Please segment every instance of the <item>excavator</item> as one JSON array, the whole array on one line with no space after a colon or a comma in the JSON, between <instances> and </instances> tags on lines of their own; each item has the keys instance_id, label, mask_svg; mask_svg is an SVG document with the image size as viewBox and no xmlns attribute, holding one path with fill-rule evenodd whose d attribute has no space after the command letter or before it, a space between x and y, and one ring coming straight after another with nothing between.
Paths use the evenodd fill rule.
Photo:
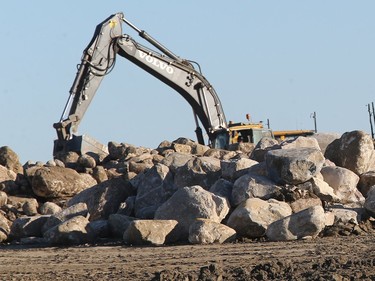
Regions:
<instances>
[{"instance_id":1,"label":"excavator","mask_svg":"<svg viewBox=\"0 0 375 281\"><path fill-rule=\"evenodd\" d=\"M115 65L117 56L121 56L138 66L175 90L192 106L196 126L197 143L206 144L201 126L202 125L208 137L208 145L214 148L227 148L229 144L239 142L257 143L263 137L276 137L270 128L265 128L262 123L239 123L227 122L220 100L214 88L200 71L200 66L196 62L181 58L162 45L145 31L140 29L125 18L122 12L112 15L96 26L94 34L89 44L84 50L74 81L69 92L69 97L59 121L53 125L57 133L57 138L54 142L53 155L74 151L82 154L90 152L97 153L107 153L107 147L87 135L76 135L78 128L104 77L109 74ZM125 23L137 32L140 37L144 39L157 49L157 51L140 44L129 35L122 32L122 23ZM310 135L312 131L304 131L293 132L298 135Z\"/></svg>"}]
</instances>

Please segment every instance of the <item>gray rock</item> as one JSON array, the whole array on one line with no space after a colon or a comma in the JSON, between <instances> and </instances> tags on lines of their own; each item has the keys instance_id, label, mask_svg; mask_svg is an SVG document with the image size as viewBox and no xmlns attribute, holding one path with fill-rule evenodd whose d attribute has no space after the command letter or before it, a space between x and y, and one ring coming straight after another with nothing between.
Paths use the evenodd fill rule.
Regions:
<instances>
[{"instance_id":1,"label":"gray rock","mask_svg":"<svg viewBox=\"0 0 375 281\"><path fill-rule=\"evenodd\" d=\"M77 161L78 166L82 168L92 168L96 167L96 163L97 165L95 158L87 154L84 154L79 157Z\"/></svg>"},{"instance_id":2,"label":"gray rock","mask_svg":"<svg viewBox=\"0 0 375 281\"><path fill-rule=\"evenodd\" d=\"M327 146L325 153L325 157L335 163L336 165L350 170L358 175L360 175L369 171L373 168L374 164L374 159L375 155L374 148L374 144L372 139L370 135L362 131L351 131L343 134L339 139L335 140Z\"/></svg>"},{"instance_id":3,"label":"gray rock","mask_svg":"<svg viewBox=\"0 0 375 281\"><path fill-rule=\"evenodd\" d=\"M126 244L139 245L163 245L166 241L168 237L167 237L176 226L178 222L175 220L133 220L123 234L123 239Z\"/></svg>"},{"instance_id":4,"label":"gray rock","mask_svg":"<svg viewBox=\"0 0 375 281\"><path fill-rule=\"evenodd\" d=\"M285 184L285 183L294 185L306 182L319 173L322 167L323 167L324 159L323 155L320 150L313 148L291 148L289 149L281 149L268 151L265 156L269 177L276 182Z\"/></svg>"},{"instance_id":5,"label":"gray rock","mask_svg":"<svg viewBox=\"0 0 375 281\"><path fill-rule=\"evenodd\" d=\"M266 177L257 175L252 173L249 173L237 179L234 183L232 193L232 199L231 206L237 206L249 198L258 198L266 200L268 199L277 197L280 191L280 187L276 185L273 181Z\"/></svg>"},{"instance_id":6,"label":"gray rock","mask_svg":"<svg viewBox=\"0 0 375 281\"><path fill-rule=\"evenodd\" d=\"M316 138L306 137L300 136L292 139L288 139L281 142L279 146L280 146L281 149L289 149L294 148L292 149L299 148L313 148L319 150L320 150L320 147Z\"/></svg>"},{"instance_id":7,"label":"gray rock","mask_svg":"<svg viewBox=\"0 0 375 281\"><path fill-rule=\"evenodd\" d=\"M222 178L221 178L212 185L209 191L216 195L220 196L226 199L230 207L230 202L232 201L232 197L233 183Z\"/></svg>"},{"instance_id":8,"label":"gray rock","mask_svg":"<svg viewBox=\"0 0 375 281\"><path fill-rule=\"evenodd\" d=\"M78 216L82 216L86 217L89 216L89 212L86 203L79 203L72 205L65 209L55 214L48 216L48 218L43 226L42 230L43 232L44 233L53 227L74 217Z\"/></svg>"},{"instance_id":9,"label":"gray rock","mask_svg":"<svg viewBox=\"0 0 375 281\"><path fill-rule=\"evenodd\" d=\"M108 146L109 158L113 160L121 159L126 157L126 150L128 146L128 145L123 143L119 144L115 142L112 141L108 143Z\"/></svg>"},{"instance_id":10,"label":"gray rock","mask_svg":"<svg viewBox=\"0 0 375 281\"><path fill-rule=\"evenodd\" d=\"M177 190L164 204L159 207L155 213L155 219L162 220L177 220L178 224L171 235L171 239L175 241L186 241L188 238L190 225L198 218L206 218L216 222L220 222L225 218L229 211L229 207L225 199L205 190L199 186L193 186L189 187L184 187Z\"/></svg>"},{"instance_id":11,"label":"gray rock","mask_svg":"<svg viewBox=\"0 0 375 281\"><path fill-rule=\"evenodd\" d=\"M238 236L242 237L253 238L258 238L264 236L267 228L271 223L292 214L292 209L287 203L271 199L267 201L256 198L248 199L239 205L230 215L226 224L230 227L236 230Z\"/></svg>"},{"instance_id":12,"label":"gray rock","mask_svg":"<svg viewBox=\"0 0 375 281\"><path fill-rule=\"evenodd\" d=\"M91 221L89 224L89 229L90 227L93 233L93 237L98 238L106 238L110 236L110 229L108 220L98 220L94 221Z\"/></svg>"},{"instance_id":13,"label":"gray rock","mask_svg":"<svg viewBox=\"0 0 375 281\"><path fill-rule=\"evenodd\" d=\"M237 142L239 143L229 144L228 149L230 151L238 151L243 153L247 155L250 155L254 149L255 148L255 144L254 143L246 142L240 142L242 143Z\"/></svg>"},{"instance_id":14,"label":"gray rock","mask_svg":"<svg viewBox=\"0 0 375 281\"><path fill-rule=\"evenodd\" d=\"M121 203L125 201L127 197L134 195L134 190L132 186L127 181L122 178L113 178L111 179L96 185L83 191L76 195L67 202L67 206L71 206L81 202L86 204L88 208L90 215L90 220L107 219L110 214L116 213Z\"/></svg>"},{"instance_id":15,"label":"gray rock","mask_svg":"<svg viewBox=\"0 0 375 281\"><path fill-rule=\"evenodd\" d=\"M297 213L305 209L316 206L323 206L322 203L321 199L319 198L309 197L311 198L298 198L298 199L294 201L289 203L293 213Z\"/></svg>"},{"instance_id":16,"label":"gray rock","mask_svg":"<svg viewBox=\"0 0 375 281\"><path fill-rule=\"evenodd\" d=\"M345 203L364 202L364 198L357 188L357 185L359 181L359 177L355 173L348 169L341 167L334 167L328 166L322 168L321 173L324 179L324 181L328 183L333 189L338 198L340 203Z\"/></svg>"},{"instance_id":17,"label":"gray rock","mask_svg":"<svg viewBox=\"0 0 375 281\"><path fill-rule=\"evenodd\" d=\"M208 157L213 157L222 160L227 160L232 158L236 156L237 154L238 153L234 151L230 151L222 149L211 148L205 152L203 156Z\"/></svg>"},{"instance_id":18,"label":"gray rock","mask_svg":"<svg viewBox=\"0 0 375 281\"><path fill-rule=\"evenodd\" d=\"M22 205L22 209L25 215L30 216L32 216L38 214L38 210L39 204L36 199L32 198L32 200L28 200Z\"/></svg>"},{"instance_id":19,"label":"gray rock","mask_svg":"<svg viewBox=\"0 0 375 281\"><path fill-rule=\"evenodd\" d=\"M15 181L17 177L17 174L13 171L9 169L4 166L0 165L0 188L5 191L14 189L16 186Z\"/></svg>"},{"instance_id":20,"label":"gray rock","mask_svg":"<svg viewBox=\"0 0 375 281\"><path fill-rule=\"evenodd\" d=\"M120 214L111 214L108 219L108 221L110 233L113 237L119 238L123 238L124 233L125 231L129 226L131 222L135 220L135 218L133 217L128 216Z\"/></svg>"},{"instance_id":21,"label":"gray rock","mask_svg":"<svg viewBox=\"0 0 375 281\"><path fill-rule=\"evenodd\" d=\"M222 175L223 178L233 181L244 175L249 172L250 168L258 163L257 161L245 158L239 158L241 159L229 160L223 160L220 162Z\"/></svg>"},{"instance_id":22,"label":"gray rock","mask_svg":"<svg viewBox=\"0 0 375 281\"><path fill-rule=\"evenodd\" d=\"M86 174L81 175L74 170L69 168L64 168L55 166L57 167L42 167L35 171L35 173L32 179L32 186L33 192L37 195L41 197L48 198L55 198L68 196L72 196L96 184L96 182L93 178Z\"/></svg>"},{"instance_id":23,"label":"gray rock","mask_svg":"<svg viewBox=\"0 0 375 281\"><path fill-rule=\"evenodd\" d=\"M174 177L174 182L177 187L183 187L188 186L199 185L207 190L220 178L221 174L220 160L213 157L206 157L204 156L191 159L185 165L178 169Z\"/></svg>"},{"instance_id":24,"label":"gray rock","mask_svg":"<svg viewBox=\"0 0 375 281\"><path fill-rule=\"evenodd\" d=\"M210 244L217 243L221 244L227 242L231 242L235 240L236 236L236 231L233 229L223 224L206 219L198 219L190 225L189 230L189 237L188 239L190 243L195 244Z\"/></svg>"},{"instance_id":25,"label":"gray rock","mask_svg":"<svg viewBox=\"0 0 375 281\"><path fill-rule=\"evenodd\" d=\"M141 178L136 185L137 191L135 202L135 216L138 218L148 219L152 219L157 208L167 200L177 189L174 183L172 174L167 166L161 164L157 164L146 172Z\"/></svg>"},{"instance_id":26,"label":"gray rock","mask_svg":"<svg viewBox=\"0 0 375 281\"><path fill-rule=\"evenodd\" d=\"M92 175L94 179L95 179L97 183L101 183L107 180L108 180L108 176L103 166L97 166L93 168Z\"/></svg>"},{"instance_id":27,"label":"gray rock","mask_svg":"<svg viewBox=\"0 0 375 281\"><path fill-rule=\"evenodd\" d=\"M55 203L51 202L46 202L42 204L39 209L40 214L45 215L53 215L58 213L62 211L62 208Z\"/></svg>"},{"instance_id":28,"label":"gray rock","mask_svg":"<svg viewBox=\"0 0 375 281\"><path fill-rule=\"evenodd\" d=\"M77 216L70 219L59 224L45 232L43 236L49 244L56 245L76 245L83 244L94 241L95 234L91 228L89 220L83 216Z\"/></svg>"},{"instance_id":29,"label":"gray rock","mask_svg":"<svg viewBox=\"0 0 375 281\"><path fill-rule=\"evenodd\" d=\"M78 162L79 154L76 152L71 151L69 152L60 154L55 157L64 163L64 167L74 169L77 167L77 160Z\"/></svg>"},{"instance_id":30,"label":"gray rock","mask_svg":"<svg viewBox=\"0 0 375 281\"><path fill-rule=\"evenodd\" d=\"M342 208L336 208L338 207L332 208L332 207L328 210L334 214L334 223L332 224L345 223L343 224L350 223L356 225L358 225L360 218L360 214L356 211L354 209Z\"/></svg>"},{"instance_id":31,"label":"gray rock","mask_svg":"<svg viewBox=\"0 0 375 281\"><path fill-rule=\"evenodd\" d=\"M195 156L189 154L185 154L177 152L173 152L165 157L161 162L161 164L168 166L170 170L174 173L181 167L185 165L188 161L195 157Z\"/></svg>"},{"instance_id":32,"label":"gray rock","mask_svg":"<svg viewBox=\"0 0 375 281\"><path fill-rule=\"evenodd\" d=\"M263 162L265 159L265 155L269 150L278 149L280 148L278 141L272 138L268 137L263 137L256 145L250 156L250 159L252 159L258 162Z\"/></svg>"},{"instance_id":33,"label":"gray rock","mask_svg":"<svg viewBox=\"0 0 375 281\"><path fill-rule=\"evenodd\" d=\"M139 162L133 161L132 159L128 161L129 169L129 173L133 173L138 174L148 170L148 169L152 168L153 164L151 161L147 162Z\"/></svg>"},{"instance_id":34,"label":"gray rock","mask_svg":"<svg viewBox=\"0 0 375 281\"><path fill-rule=\"evenodd\" d=\"M314 238L322 231L325 226L326 217L323 208L320 206L314 206L291 215L282 219L276 221L270 224L267 229L266 235L270 240L275 241L295 240L310 237Z\"/></svg>"},{"instance_id":35,"label":"gray rock","mask_svg":"<svg viewBox=\"0 0 375 281\"><path fill-rule=\"evenodd\" d=\"M3 166L12 171L16 174L23 174L23 168L19 160L18 156L10 147L6 146L2 146L1 148L0 146L0 165Z\"/></svg>"},{"instance_id":36,"label":"gray rock","mask_svg":"<svg viewBox=\"0 0 375 281\"><path fill-rule=\"evenodd\" d=\"M42 228L44 224L45 224L49 217L50 216L24 216L26 217L22 217L18 218L12 223L9 236L13 239L19 239L25 237L32 237L30 236L41 237L42 235Z\"/></svg>"},{"instance_id":37,"label":"gray rock","mask_svg":"<svg viewBox=\"0 0 375 281\"><path fill-rule=\"evenodd\" d=\"M191 154L192 148L191 146L185 144L173 143L172 142L172 147L176 152L186 154Z\"/></svg>"},{"instance_id":38,"label":"gray rock","mask_svg":"<svg viewBox=\"0 0 375 281\"><path fill-rule=\"evenodd\" d=\"M190 147L187 152L188 153L194 154L198 156L203 156L203 155L209 148L208 146L202 145L192 140L185 138L178 138L172 142L172 147L177 151L175 146L176 144L185 145Z\"/></svg>"}]
</instances>

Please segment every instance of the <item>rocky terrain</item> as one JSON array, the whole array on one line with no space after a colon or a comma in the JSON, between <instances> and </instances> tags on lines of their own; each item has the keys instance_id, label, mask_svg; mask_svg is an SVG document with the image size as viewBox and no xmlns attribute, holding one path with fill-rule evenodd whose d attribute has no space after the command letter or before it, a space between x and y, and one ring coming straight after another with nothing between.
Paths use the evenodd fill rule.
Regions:
<instances>
[{"instance_id":1,"label":"rocky terrain","mask_svg":"<svg viewBox=\"0 0 375 281\"><path fill-rule=\"evenodd\" d=\"M12 280L47 280L53 279L84 280L117 278L147 280L331 280L375 280L374 229L375 203L375 155L373 139L363 131L352 131L339 136L332 134L318 134L312 137L301 137L281 142L265 138L255 146L248 143L233 144L226 150L212 149L185 138L162 142L155 150L123 143L108 142L108 155L65 153L46 163L19 163L17 154L8 146L0 147L0 208L1 278ZM22 264L22 268L9 265Z\"/></svg>"}]
</instances>

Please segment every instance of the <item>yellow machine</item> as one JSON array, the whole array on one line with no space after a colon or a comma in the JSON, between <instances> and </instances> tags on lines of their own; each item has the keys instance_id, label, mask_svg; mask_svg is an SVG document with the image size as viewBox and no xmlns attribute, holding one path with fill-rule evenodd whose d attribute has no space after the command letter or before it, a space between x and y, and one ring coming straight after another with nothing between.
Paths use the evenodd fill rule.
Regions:
<instances>
[{"instance_id":1,"label":"yellow machine","mask_svg":"<svg viewBox=\"0 0 375 281\"><path fill-rule=\"evenodd\" d=\"M250 123L237 122L239 123L234 123L230 121L228 125L229 135L229 144L241 142L245 142L257 144L262 137L269 137L281 141L286 139L293 138L300 136L311 136L316 132L313 130L287 130L273 131L269 128L265 128L262 122L256 123L248 122ZM247 118L249 122L249 114L246 114Z\"/></svg>"},{"instance_id":2,"label":"yellow machine","mask_svg":"<svg viewBox=\"0 0 375 281\"><path fill-rule=\"evenodd\" d=\"M229 144L240 142L258 143L262 137L269 137L274 138L273 132L270 129L264 128L263 123L235 123L229 122L228 126L229 134Z\"/></svg>"}]
</instances>

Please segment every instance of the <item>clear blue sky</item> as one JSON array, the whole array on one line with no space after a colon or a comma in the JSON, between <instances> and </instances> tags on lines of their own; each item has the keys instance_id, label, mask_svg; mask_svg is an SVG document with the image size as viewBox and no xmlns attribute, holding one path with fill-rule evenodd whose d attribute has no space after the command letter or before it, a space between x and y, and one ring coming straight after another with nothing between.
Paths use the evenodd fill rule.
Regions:
<instances>
[{"instance_id":1,"label":"clear blue sky","mask_svg":"<svg viewBox=\"0 0 375 281\"><path fill-rule=\"evenodd\" d=\"M205 76L215 88L221 100L227 120L246 121L245 114L250 113L253 121L269 119L272 129L314 129L311 113L316 112L318 131L343 133L354 130L362 130L371 133L366 104L375 101L375 1L319 0L312 1L284 0L257 1L247 0L230 1L216 0L169 1L165 0L101 1L96 0L64 1L35 0L31 1L5 1L0 10L1 34L0 133L0 146L9 145L19 156L23 164L28 160L46 161L52 158L53 140L57 137L53 125L60 118L83 51L91 39L96 25L112 14L122 11L127 19L146 31L180 57L199 62ZM106 144L110 141L121 142L154 148L163 140L173 140L181 136L195 139L195 126L191 108L181 96L159 81L120 56L115 68L103 82L79 128L79 134L87 134ZM146 44L134 31L124 25L124 31L141 43Z\"/></svg>"}]
</instances>

